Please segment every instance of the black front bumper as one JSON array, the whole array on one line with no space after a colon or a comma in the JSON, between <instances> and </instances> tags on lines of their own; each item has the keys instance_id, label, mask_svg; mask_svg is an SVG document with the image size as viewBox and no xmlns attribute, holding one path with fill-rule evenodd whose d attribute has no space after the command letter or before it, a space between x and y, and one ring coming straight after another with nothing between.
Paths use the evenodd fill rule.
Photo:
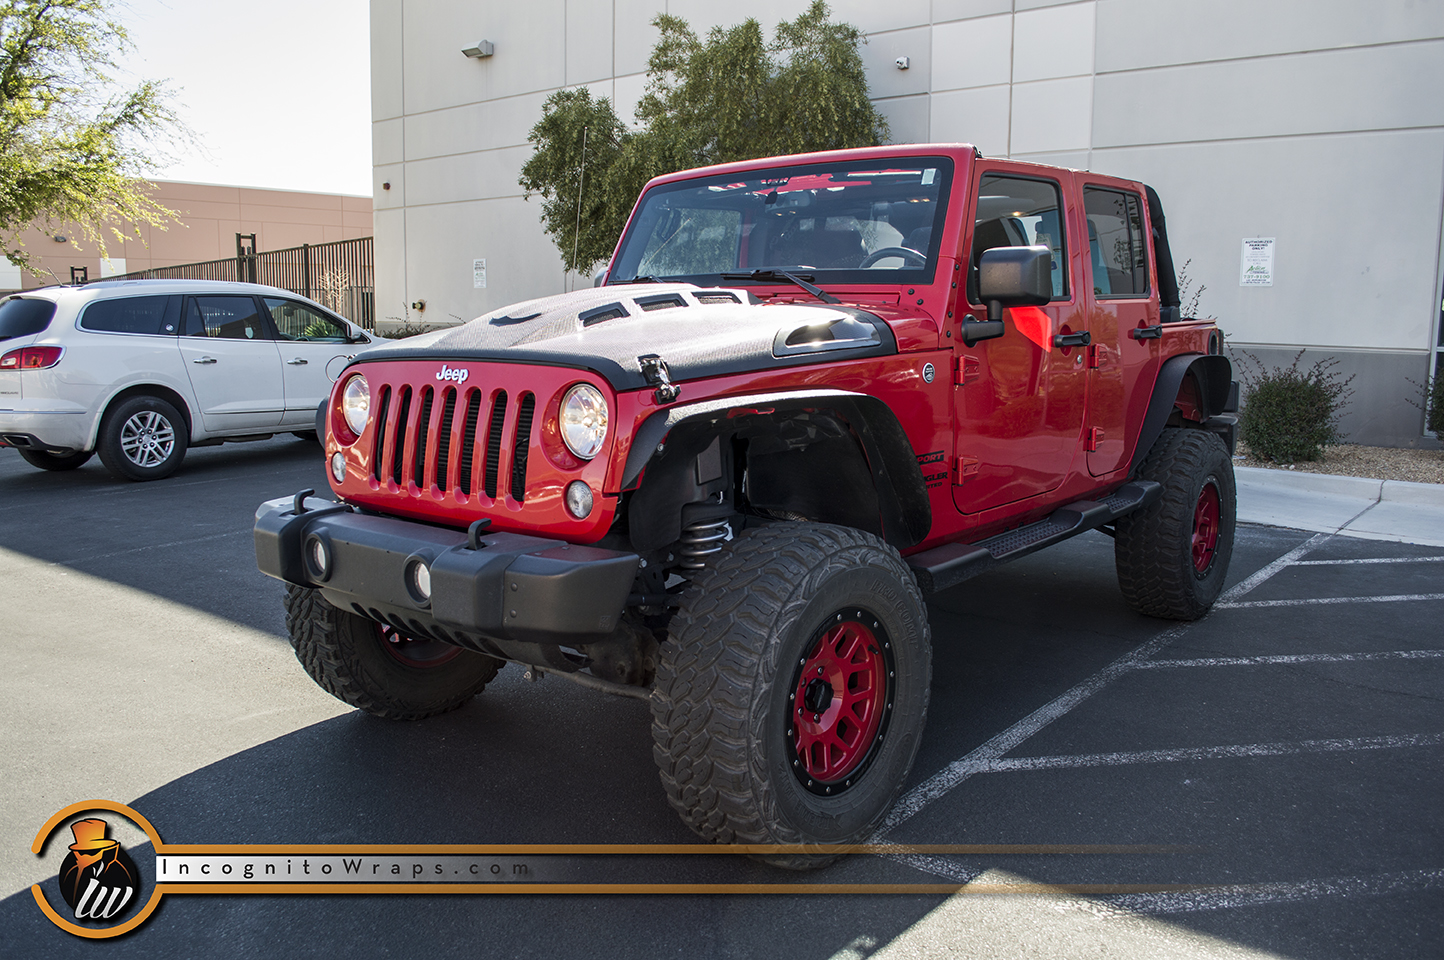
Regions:
<instances>
[{"instance_id":1,"label":"black front bumper","mask_svg":"<svg viewBox=\"0 0 1444 960\"><path fill-rule=\"evenodd\" d=\"M617 628L639 564L638 555L511 533L483 533L472 550L466 533L401 519L353 511L351 507L314 498L305 499L301 514L293 497L264 502L257 510L254 532L257 562L261 572L293 584L318 589L331 604L404 630L522 662L536 662L536 651L519 645L572 646L602 640ZM430 598L421 595L413 569L420 563L430 569ZM318 542L326 562L324 570L315 560Z\"/></svg>"}]
</instances>

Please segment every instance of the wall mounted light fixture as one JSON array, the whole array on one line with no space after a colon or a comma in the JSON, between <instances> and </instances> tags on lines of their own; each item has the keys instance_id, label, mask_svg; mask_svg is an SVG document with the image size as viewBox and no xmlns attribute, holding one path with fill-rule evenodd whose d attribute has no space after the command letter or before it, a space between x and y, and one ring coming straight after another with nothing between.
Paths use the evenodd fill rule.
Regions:
<instances>
[{"instance_id":1,"label":"wall mounted light fixture","mask_svg":"<svg viewBox=\"0 0 1444 960\"><path fill-rule=\"evenodd\" d=\"M473 58L480 59L490 57L494 54L494 46L492 42L485 40L480 40L474 45L462 50L463 54L469 58Z\"/></svg>"}]
</instances>

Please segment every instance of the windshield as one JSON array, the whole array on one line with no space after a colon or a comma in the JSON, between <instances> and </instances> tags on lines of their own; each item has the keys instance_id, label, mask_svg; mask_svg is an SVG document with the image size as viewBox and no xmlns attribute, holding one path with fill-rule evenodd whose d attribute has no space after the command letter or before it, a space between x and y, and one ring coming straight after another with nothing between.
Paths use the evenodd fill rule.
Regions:
<instances>
[{"instance_id":1,"label":"windshield","mask_svg":"<svg viewBox=\"0 0 1444 960\"><path fill-rule=\"evenodd\" d=\"M37 334L46 329L56 310L55 304L47 299L10 297L0 301L0 340Z\"/></svg>"},{"instance_id":2,"label":"windshield","mask_svg":"<svg viewBox=\"0 0 1444 960\"><path fill-rule=\"evenodd\" d=\"M933 277L953 167L949 158L924 157L876 162L833 163L792 166L665 184L646 192L623 240L607 282L624 283L637 278L684 280L711 286L724 280L723 274L755 271L789 271L821 283L927 283Z\"/></svg>"}]
</instances>

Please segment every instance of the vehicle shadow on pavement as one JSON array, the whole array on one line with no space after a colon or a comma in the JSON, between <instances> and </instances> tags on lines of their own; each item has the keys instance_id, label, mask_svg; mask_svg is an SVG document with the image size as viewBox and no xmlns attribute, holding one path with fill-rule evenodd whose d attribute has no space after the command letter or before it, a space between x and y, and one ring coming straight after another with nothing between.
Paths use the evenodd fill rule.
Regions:
<instances>
[{"instance_id":1,"label":"vehicle shadow on pavement","mask_svg":"<svg viewBox=\"0 0 1444 960\"><path fill-rule=\"evenodd\" d=\"M696 839L665 804L650 758L649 713L642 702L610 700L601 712L592 707L596 695L549 678L547 696L524 689L489 691L454 713L419 723L393 723L353 713L309 726L209 765L129 802L172 844L694 843ZM143 926L103 948L114 956L475 956L479 930L488 956L786 955L804 960L828 960L859 936L884 944L940 903L940 896L666 895L418 895L169 895ZM599 882L688 883L867 882L859 867L846 864L800 876L740 856L659 856L617 858ZM93 955L95 946L52 927L25 890L0 902L0 952L8 957ZM927 882L914 871L885 863L873 880ZM128 851L146 874L154 870L153 850L146 845ZM55 877L42 885L50 902L64 909ZM810 918L806 925L776 922L801 911Z\"/></svg>"},{"instance_id":2,"label":"vehicle shadow on pavement","mask_svg":"<svg viewBox=\"0 0 1444 960\"><path fill-rule=\"evenodd\" d=\"M96 459L76 471L49 473L29 467L14 451L0 450L0 496L8 508L0 548L144 592L269 633L285 635L280 585L256 570L252 530L256 507L266 499L290 495L307 486L328 495L319 445L285 435L265 441L192 450L180 472L169 478L144 484L114 481Z\"/></svg>"}]
</instances>

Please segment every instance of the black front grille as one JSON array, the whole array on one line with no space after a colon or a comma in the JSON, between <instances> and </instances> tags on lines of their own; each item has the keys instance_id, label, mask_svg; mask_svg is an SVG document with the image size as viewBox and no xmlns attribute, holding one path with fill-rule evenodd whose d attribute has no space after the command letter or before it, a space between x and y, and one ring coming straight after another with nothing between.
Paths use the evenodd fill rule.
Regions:
<instances>
[{"instance_id":1,"label":"black front grille","mask_svg":"<svg viewBox=\"0 0 1444 960\"><path fill-rule=\"evenodd\" d=\"M433 482L439 487L445 489L447 485L450 456L452 428L456 398L456 389L450 388L445 391L445 397L438 429L436 457L433 462Z\"/></svg>"},{"instance_id":2,"label":"black front grille","mask_svg":"<svg viewBox=\"0 0 1444 960\"><path fill-rule=\"evenodd\" d=\"M458 474L459 485L463 493L469 495L472 491L472 471L474 459L474 446L481 402L481 391L473 390L469 394L462 434L462 444Z\"/></svg>"},{"instance_id":3,"label":"black front grille","mask_svg":"<svg viewBox=\"0 0 1444 960\"><path fill-rule=\"evenodd\" d=\"M508 430L507 416L512 399L504 389L489 393L481 387L423 385L417 388L403 383L378 385L374 394L377 398L371 475L379 482L390 482L405 491L410 483L423 490L435 487L469 496L478 488L493 500L508 494L520 502L525 500L528 455L535 418L536 397L528 391L517 398L514 429Z\"/></svg>"},{"instance_id":4,"label":"black front grille","mask_svg":"<svg viewBox=\"0 0 1444 960\"><path fill-rule=\"evenodd\" d=\"M402 484L402 470L403 452L410 422L409 417L411 402L411 391L409 387L403 387L401 391L397 419L398 426L395 432L392 457L392 481L398 484Z\"/></svg>"},{"instance_id":5,"label":"black front grille","mask_svg":"<svg viewBox=\"0 0 1444 960\"><path fill-rule=\"evenodd\" d=\"M420 487L426 487L424 470L426 449L429 436L430 419L433 401L433 391L429 386L422 390L421 410L418 418L417 437L414 453L412 473L412 479Z\"/></svg>"},{"instance_id":6,"label":"black front grille","mask_svg":"<svg viewBox=\"0 0 1444 960\"><path fill-rule=\"evenodd\" d=\"M372 475L378 481L382 479L382 465L385 452L388 408L391 397L391 388L387 386L380 389L380 397L376 419L376 442L372 460Z\"/></svg>"},{"instance_id":7,"label":"black front grille","mask_svg":"<svg viewBox=\"0 0 1444 960\"><path fill-rule=\"evenodd\" d=\"M525 497L528 449L530 445L530 436L535 400L534 394L526 393L521 399L518 415L516 432L513 443L511 490L512 497L522 503Z\"/></svg>"},{"instance_id":8,"label":"black front grille","mask_svg":"<svg viewBox=\"0 0 1444 960\"><path fill-rule=\"evenodd\" d=\"M493 403L487 438L487 453L484 468L484 491L489 498L496 499L497 490L499 467L499 459L502 446L502 436L507 400L506 391L499 391Z\"/></svg>"}]
</instances>

